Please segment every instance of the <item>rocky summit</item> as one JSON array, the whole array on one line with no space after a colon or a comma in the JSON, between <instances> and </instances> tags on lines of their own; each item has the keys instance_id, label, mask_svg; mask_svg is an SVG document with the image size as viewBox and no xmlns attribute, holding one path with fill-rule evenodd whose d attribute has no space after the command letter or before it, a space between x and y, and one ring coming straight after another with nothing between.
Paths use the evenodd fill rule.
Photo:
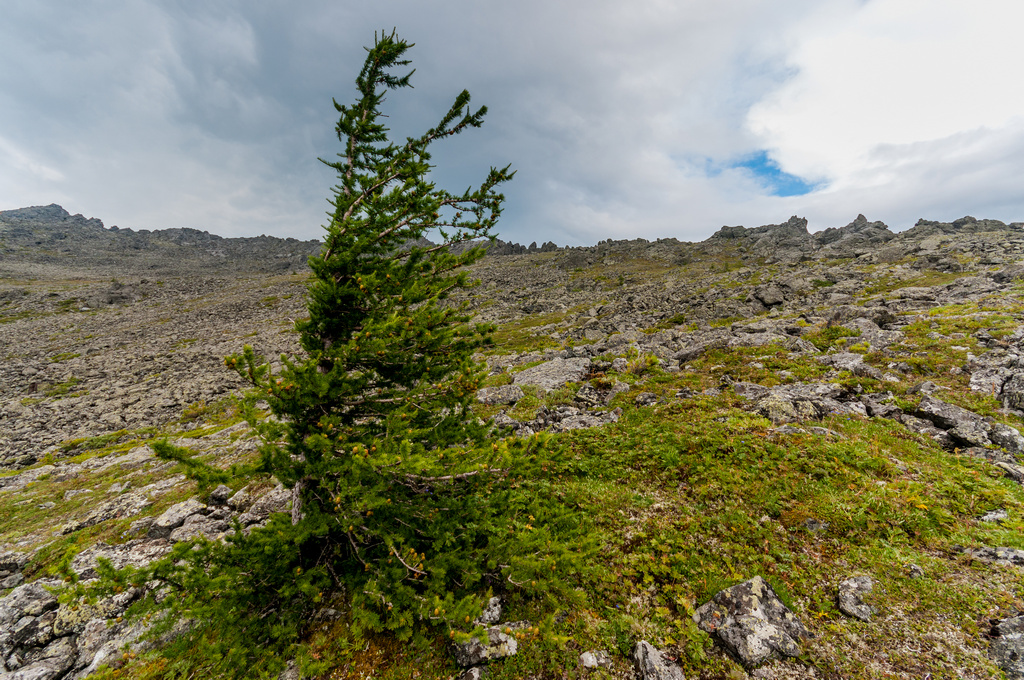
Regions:
<instances>
[{"instance_id":1,"label":"rocky summit","mask_svg":"<svg viewBox=\"0 0 1024 680\"><path fill-rule=\"evenodd\" d=\"M472 272L480 284L458 294L478 321L495 324L493 345L477 357L490 371L475 413L500 436L527 437L547 431L566 463L552 475L551 494L584 508L593 545L590 569L573 575L579 599L526 595L511 581L487 583L492 603L473 625L486 633L454 646L442 635L411 646L385 637L355 638L347 627L345 593L326 603L280 677L561 678L1024 678L1024 260L1024 224L965 217L948 223L923 220L901 233L860 216L845 226L810 233L803 218L752 228L726 225L703 242L624 240L574 248L494 241ZM231 240L194 229L120 230L52 205L0 213L0 679L165 678L157 650L175 635L147 636L148 620L128 615L135 588L89 602L61 594L67 581L95 579L106 560L117 567L147 564L186 540L220 541L292 510L292 491L273 478L257 475L201 492L181 464L155 457L153 443L166 439L222 469L254 458L259 442L238 410L244 385L222 360L248 344L268 358L299 352L293 324L305 315L306 260L321 244L266 236Z\"/></svg>"}]
</instances>

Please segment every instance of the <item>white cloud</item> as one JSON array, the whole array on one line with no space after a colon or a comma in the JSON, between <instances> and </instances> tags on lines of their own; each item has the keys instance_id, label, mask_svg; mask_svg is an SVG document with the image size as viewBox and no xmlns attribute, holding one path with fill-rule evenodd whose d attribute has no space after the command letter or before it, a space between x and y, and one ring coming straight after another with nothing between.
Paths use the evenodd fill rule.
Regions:
<instances>
[{"instance_id":1,"label":"white cloud","mask_svg":"<svg viewBox=\"0 0 1024 680\"><path fill-rule=\"evenodd\" d=\"M265 233L306 238L319 236L333 175L315 159L335 154L333 97L345 103L372 32L398 24L399 35L413 41L414 90L391 94L385 106L395 135L418 134L434 123L462 88L491 110L484 128L446 141L434 154L438 184L458 191L480 180L490 165L512 164L520 173L509 186L500 236L521 242L592 243L603 238L704 238L723 224L757 225L806 214L814 229L845 224L859 212L903 228L918 217L950 219L966 214L1020 220L1024 200L1015 178L1024 174L1021 87L1024 63L1013 55L1017 9L1010 2L922 0L612 0L523 0L514 4L451 0L442 7L417 0L312 0L291 6L237 1L187 9L161 0L129 0L117 6L92 5L51 10L43 3L14 3L0 26L0 68L0 209L54 201L109 223L138 228L197 227L227 236ZM770 197L749 171L728 170L729 162L765 150L787 172L829 183L804 197Z\"/></svg>"},{"instance_id":2,"label":"white cloud","mask_svg":"<svg viewBox=\"0 0 1024 680\"><path fill-rule=\"evenodd\" d=\"M749 117L750 128L763 138L784 170L804 177L829 179L834 191L896 182L916 159L906 154L926 153L930 145L911 146L916 143L945 140L970 131L1005 129L1024 109L1024 59L1020 59L1018 28L1024 17L1024 6L1015 0L980 0L966 4L957 0L873 0L865 4L850 2L831 6L793 27L795 48L789 57L798 74L751 110ZM959 154L931 160L951 167L959 162Z\"/></svg>"}]
</instances>

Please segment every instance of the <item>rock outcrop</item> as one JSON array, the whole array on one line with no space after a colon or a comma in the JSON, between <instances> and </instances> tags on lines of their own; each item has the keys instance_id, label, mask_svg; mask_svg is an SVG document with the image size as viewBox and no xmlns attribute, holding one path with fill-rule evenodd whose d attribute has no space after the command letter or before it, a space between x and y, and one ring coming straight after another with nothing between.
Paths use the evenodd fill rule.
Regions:
<instances>
[{"instance_id":1,"label":"rock outcrop","mask_svg":"<svg viewBox=\"0 0 1024 680\"><path fill-rule=\"evenodd\" d=\"M718 642L747 668L754 668L772 659L795 657L800 654L800 641L809 634L806 628L781 601L769 584L759 576L719 592L707 603L698 608L692 617L701 629L713 635Z\"/></svg>"}]
</instances>

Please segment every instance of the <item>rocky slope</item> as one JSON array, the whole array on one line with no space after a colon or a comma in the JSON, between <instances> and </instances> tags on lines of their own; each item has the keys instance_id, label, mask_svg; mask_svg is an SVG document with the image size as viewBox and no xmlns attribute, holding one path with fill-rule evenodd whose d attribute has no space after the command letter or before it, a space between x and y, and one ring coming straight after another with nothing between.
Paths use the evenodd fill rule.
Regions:
<instances>
[{"instance_id":1,"label":"rocky slope","mask_svg":"<svg viewBox=\"0 0 1024 680\"><path fill-rule=\"evenodd\" d=\"M1024 558L1024 412L1024 225L966 218L950 223L922 222L900 234L861 216L845 227L809 234L802 218L755 228L725 227L702 243L610 241L578 249L496 243L474 272L482 282L462 297L480 320L498 323L479 415L520 436L548 429L574 450L589 452L578 473L596 489L592 502L611 584L589 583L594 609L558 614L567 645L549 658L530 638L530 621L497 625L490 645L450 651L441 646L420 659L374 644L346 662L349 675L368 668L374 652L393 668L440 678L489 668L496 677L552 676L621 677L1024 677L1020 579ZM268 478L200 497L175 465L155 459L149 442L166 436L224 466L252 455L256 444L233 406L240 382L223 367L223 357L248 343L269 357L296 350L292 321L303 314L304 260L319 244L270 238L224 239L194 230L140 231L105 229L102 223L51 206L0 212L0 608L0 678L85 678L104 665L145 664L142 624L119 619L134 593L85 607L54 598L62 567L90 579L99 555L119 564L142 563L195 536L222 537L236 520L249 527L288 507L289 493ZM538 613L509 594L514 613Z\"/></svg>"}]
</instances>

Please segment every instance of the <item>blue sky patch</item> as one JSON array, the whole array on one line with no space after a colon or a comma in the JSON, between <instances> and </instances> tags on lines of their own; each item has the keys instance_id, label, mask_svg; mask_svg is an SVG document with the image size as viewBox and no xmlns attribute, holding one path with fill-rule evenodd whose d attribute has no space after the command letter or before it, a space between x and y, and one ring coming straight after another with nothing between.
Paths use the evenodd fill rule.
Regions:
<instances>
[{"instance_id":1,"label":"blue sky patch","mask_svg":"<svg viewBox=\"0 0 1024 680\"><path fill-rule=\"evenodd\" d=\"M741 160L730 165L733 168L743 168L750 171L761 184L769 191L770 195L783 197L804 195L809 193L823 184L819 182L809 182L797 176L782 171L776 162L769 157L767 151L762 150L745 157Z\"/></svg>"}]
</instances>

